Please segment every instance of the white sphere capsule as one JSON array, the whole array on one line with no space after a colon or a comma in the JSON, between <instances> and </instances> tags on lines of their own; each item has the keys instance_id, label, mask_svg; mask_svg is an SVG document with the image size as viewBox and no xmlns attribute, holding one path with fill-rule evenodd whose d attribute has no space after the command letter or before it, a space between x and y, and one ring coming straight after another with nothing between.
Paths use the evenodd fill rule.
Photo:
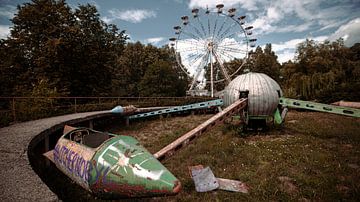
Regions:
<instances>
[{"instance_id":1,"label":"white sphere capsule","mask_svg":"<svg viewBox=\"0 0 360 202\"><path fill-rule=\"evenodd\" d=\"M276 109L279 103L279 99L282 95L282 91L278 83L274 80L265 74L261 73L256 73L250 72L245 74L240 75L230 82L230 84L225 88L223 97L224 105L228 106L233 103L240 98L240 92L244 92L248 91L248 116L273 116Z\"/></svg>"}]
</instances>

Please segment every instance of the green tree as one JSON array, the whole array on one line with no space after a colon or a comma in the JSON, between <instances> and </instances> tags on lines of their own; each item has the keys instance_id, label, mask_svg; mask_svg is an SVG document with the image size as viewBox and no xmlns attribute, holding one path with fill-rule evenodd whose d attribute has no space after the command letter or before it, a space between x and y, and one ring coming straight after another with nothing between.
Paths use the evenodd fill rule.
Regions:
<instances>
[{"instance_id":1,"label":"green tree","mask_svg":"<svg viewBox=\"0 0 360 202\"><path fill-rule=\"evenodd\" d=\"M276 81L280 82L280 68L281 66L277 60L277 57L274 51L272 51L272 47L271 44L266 44L264 50L263 50L259 45L254 52L250 52L249 65L251 71L256 72L262 73L266 74L272 78Z\"/></svg>"},{"instance_id":2,"label":"green tree","mask_svg":"<svg viewBox=\"0 0 360 202\"><path fill-rule=\"evenodd\" d=\"M360 81L359 72L360 62L356 56L356 48L349 48L344 46L344 41L340 39L333 42L326 41L323 43L316 43L311 40L307 40L299 45L297 49L295 63L287 63L283 65L282 73L284 77L284 84L285 91L289 96L293 96L300 99L311 100L316 100L322 102L329 103L343 99L350 100L360 100L360 94L358 90L354 90L360 88Z\"/></svg>"},{"instance_id":3,"label":"green tree","mask_svg":"<svg viewBox=\"0 0 360 202\"><path fill-rule=\"evenodd\" d=\"M139 85L140 95L143 96L183 96L185 92L183 83L180 80L176 71L172 66L170 62L159 60L149 66L144 76Z\"/></svg>"},{"instance_id":4,"label":"green tree","mask_svg":"<svg viewBox=\"0 0 360 202\"><path fill-rule=\"evenodd\" d=\"M71 9L64 0L57 1L53 0L34 0L30 3L26 3L18 7L18 12L12 20L13 24L13 29L9 38L1 42L1 49L10 53L1 53L0 71L12 78L16 82L9 82L7 86L13 95L17 95L32 91L32 86L40 79L47 79L51 88L56 87L59 92L75 96L81 96L104 95L110 94L111 87L112 73L114 69L115 61L123 48L127 38L123 31L119 31L115 25L107 25L101 21L95 7L90 5L83 5L73 11ZM12 70L18 74L11 74Z\"/></svg>"},{"instance_id":5,"label":"green tree","mask_svg":"<svg viewBox=\"0 0 360 202\"><path fill-rule=\"evenodd\" d=\"M146 73L151 66L159 61L167 62L167 63L171 64L172 68L175 72L178 78L182 83L185 87L178 89L172 89L176 91L181 89L184 92L180 95L185 95L185 89L187 84L187 77L185 73L177 66L175 58L172 53L170 49L166 47L158 48L154 46L150 45L144 45L139 42L134 43L128 43L125 48L122 55L117 59L115 74L117 78L113 80L113 94L119 96L138 96L144 93L140 93L139 85L142 81Z\"/></svg>"}]
</instances>

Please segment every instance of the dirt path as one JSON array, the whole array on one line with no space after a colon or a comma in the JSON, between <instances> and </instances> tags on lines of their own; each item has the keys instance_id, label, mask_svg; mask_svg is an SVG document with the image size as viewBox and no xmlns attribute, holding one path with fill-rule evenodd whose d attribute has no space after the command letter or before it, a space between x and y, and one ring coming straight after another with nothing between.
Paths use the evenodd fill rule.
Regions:
<instances>
[{"instance_id":1,"label":"dirt path","mask_svg":"<svg viewBox=\"0 0 360 202\"><path fill-rule=\"evenodd\" d=\"M33 171L29 161L27 153L28 145L32 139L43 131L56 125L69 121L91 119L91 117L97 117L103 115L108 114L108 111L95 112L81 113L61 116L20 123L9 126L8 127L0 128L0 201L57 201L58 199L56 195L45 185L34 171Z\"/></svg>"}]
</instances>

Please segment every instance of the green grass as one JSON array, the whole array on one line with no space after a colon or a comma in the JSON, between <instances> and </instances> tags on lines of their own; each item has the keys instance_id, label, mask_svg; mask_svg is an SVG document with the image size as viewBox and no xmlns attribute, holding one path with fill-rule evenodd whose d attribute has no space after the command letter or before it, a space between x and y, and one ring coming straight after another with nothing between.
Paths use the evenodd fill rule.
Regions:
<instances>
[{"instance_id":1,"label":"green grass","mask_svg":"<svg viewBox=\"0 0 360 202\"><path fill-rule=\"evenodd\" d=\"M178 195L164 198L153 198L148 200L161 201L298 201L336 201L340 200L357 201L360 197L360 119L336 115L312 112L302 112L290 111L284 126L279 129L271 129L266 132L252 132L245 135L240 135L235 122L219 125L195 140L188 146L179 151L163 163L182 183L183 189ZM129 127L115 132L119 134L127 134L135 136L150 152L154 153L210 117L212 115L202 115L198 116L176 117L134 123ZM216 177L240 180L246 183L250 188L249 194L229 192L219 190L205 193L197 193L192 180L188 173L188 166L199 165L210 166Z\"/></svg>"}]
</instances>

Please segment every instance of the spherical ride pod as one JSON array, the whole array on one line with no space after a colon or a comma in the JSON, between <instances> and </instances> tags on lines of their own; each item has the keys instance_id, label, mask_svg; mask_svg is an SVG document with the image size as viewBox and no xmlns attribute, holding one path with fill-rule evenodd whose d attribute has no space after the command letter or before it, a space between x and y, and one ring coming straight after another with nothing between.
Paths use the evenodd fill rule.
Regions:
<instances>
[{"instance_id":1,"label":"spherical ride pod","mask_svg":"<svg viewBox=\"0 0 360 202\"><path fill-rule=\"evenodd\" d=\"M247 98L248 102L247 109L243 111L243 114L241 114L242 119L245 124L246 128L253 129L262 129L266 128L266 123L271 120L275 120L276 116L278 116L280 112L278 106L279 108L279 100L283 93L278 83L274 80L265 74L259 73L250 72L238 76L225 88L223 96L224 105L229 106L237 100L241 98Z\"/></svg>"}]
</instances>

